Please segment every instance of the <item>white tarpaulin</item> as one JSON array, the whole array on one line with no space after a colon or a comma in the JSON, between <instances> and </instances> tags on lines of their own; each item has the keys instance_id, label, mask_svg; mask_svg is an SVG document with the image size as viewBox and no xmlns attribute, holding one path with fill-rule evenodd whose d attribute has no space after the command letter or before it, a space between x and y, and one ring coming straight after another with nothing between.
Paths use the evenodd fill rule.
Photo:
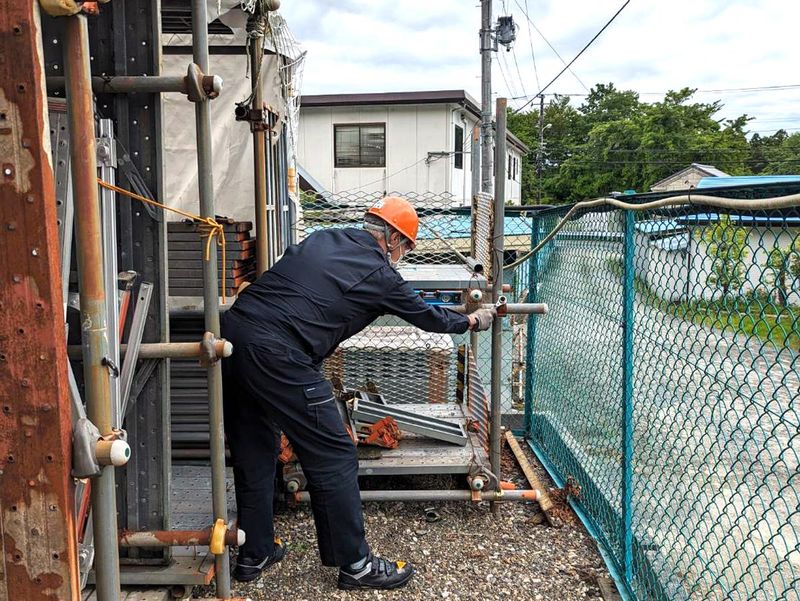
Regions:
<instances>
[{"instance_id":1,"label":"white tarpaulin","mask_svg":"<svg viewBox=\"0 0 800 601\"><path fill-rule=\"evenodd\" d=\"M252 135L247 122L236 122L234 115L235 104L249 97L252 86L247 55L211 54L209 60L209 73L223 78L223 88L218 98L210 101L212 136L213 176L216 213L240 220L254 221L254 185ZM184 95L176 93L163 94L163 131L166 204L191 212L199 212L195 118L195 106ZM264 99L268 106L283 117L284 107L278 70L278 59L273 55L265 55L262 67L262 82ZM162 75L185 75L192 58L191 54L165 54L163 56ZM244 46L247 42L246 32L239 30L233 35L209 35L209 46ZM191 35L165 34L162 40L164 46L191 46ZM216 1L210 1L208 14L216 16ZM222 19L233 25L230 13ZM238 3L227 0L224 5Z\"/></svg>"}]
</instances>

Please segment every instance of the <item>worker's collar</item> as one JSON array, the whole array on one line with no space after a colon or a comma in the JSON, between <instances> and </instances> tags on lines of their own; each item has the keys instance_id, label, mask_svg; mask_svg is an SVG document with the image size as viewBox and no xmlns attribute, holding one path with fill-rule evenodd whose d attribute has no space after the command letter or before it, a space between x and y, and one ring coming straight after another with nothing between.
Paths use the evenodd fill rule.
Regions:
<instances>
[{"instance_id":1,"label":"worker's collar","mask_svg":"<svg viewBox=\"0 0 800 601\"><path fill-rule=\"evenodd\" d=\"M385 251L381 246L377 239L368 231L363 229L355 229L356 237L357 241L366 243L364 245L375 251L385 260L388 265L390 262Z\"/></svg>"}]
</instances>

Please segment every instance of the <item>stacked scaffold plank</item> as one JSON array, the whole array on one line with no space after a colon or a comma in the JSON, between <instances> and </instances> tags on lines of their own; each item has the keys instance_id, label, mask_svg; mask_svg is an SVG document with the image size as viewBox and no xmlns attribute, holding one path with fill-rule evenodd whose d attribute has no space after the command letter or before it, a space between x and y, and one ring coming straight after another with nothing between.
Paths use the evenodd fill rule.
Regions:
<instances>
[{"instance_id":1,"label":"stacked scaffold plank","mask_svg":"<svg viewBox=\"0 0 800 601\"><path fill-rule=\"evenodd\" d=\"M168 223L168 239L169 291L170 296L180 296L195 297L203 295L203 262L205 258L206 240L199 229L199 225L189 220ZM226 295L233 295L242 283L254 281L256 274L256 239L251 237L252 223L217 219L222 224L225 233L226 247L225 259ZM223 264L221 249L217 250L218 277L221 285Z\"/></svg>"}]
</instances>

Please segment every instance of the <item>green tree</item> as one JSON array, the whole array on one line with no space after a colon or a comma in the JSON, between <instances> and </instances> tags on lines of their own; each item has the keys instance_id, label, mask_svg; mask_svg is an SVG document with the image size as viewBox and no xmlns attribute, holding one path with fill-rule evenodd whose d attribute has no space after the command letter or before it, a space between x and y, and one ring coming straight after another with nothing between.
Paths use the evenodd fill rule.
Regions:
<instances>
[{"instance_id":1,"label":"green tree","mask_svg":"<svg viewBox=\"0 0 800 601\"><path fill-rule=\"evenodd\" d=\"M707 278L707 282L722 290L723 297L727 298L731 290L737 290L742 286L745 268L745 259L748 253L747 244L748 232L746 228L734 225L730 217L726 215L720 215L719 219L714 225L710 226L701 233L701 237L707 246L707 252L712 261L711 272Z\"/></svg>"},{"instance_id":2,"label":"green tree","mask_svg":"<svg viewBox=\"0 0 800 601\"><path fill-rule=\"evenodd\" d=\"M764 156L765 160L765 165L763 169L763 174L795 174L800 173L800 131L781 139L780 144L776 144L770 147Z\"/></svg>"}]
</instances>

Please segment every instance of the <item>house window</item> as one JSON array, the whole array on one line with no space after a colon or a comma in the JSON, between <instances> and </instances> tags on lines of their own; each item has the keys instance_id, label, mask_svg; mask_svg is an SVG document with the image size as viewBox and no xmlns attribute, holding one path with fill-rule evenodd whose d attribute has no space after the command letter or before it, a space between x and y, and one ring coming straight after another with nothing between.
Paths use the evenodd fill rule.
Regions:
<instances>
[{"instance_id":1,"label":"house window","mask_svg":"<svg viewBox=\"0 0 800 601\"><path fill-rule=\"evenodd\" d=\"M463 169L463 151L464 149L463 128L458 125L455 125L454 132L454 167L457 169Z\"/></svg>"},{"instance_id":2,"label":"house window","mask_svg":"<svg viewBox=\"0 0 800 601\"><path fill-rule=\"evenodd\" d=\"M334 167L385 167L385 123L373 123L371 124L352 124L334 125Z\"/></svg>"},{"instance_id":3,"label":"house window","mask_svg":"<svg viewBox=\"0 0 800 601\"><path fill-rule=\"evenodd\" d=\"M512 157L509 153L507 156L508 160L507 175L507 179L512 179Z\"/></svg>"}]
</instances>

